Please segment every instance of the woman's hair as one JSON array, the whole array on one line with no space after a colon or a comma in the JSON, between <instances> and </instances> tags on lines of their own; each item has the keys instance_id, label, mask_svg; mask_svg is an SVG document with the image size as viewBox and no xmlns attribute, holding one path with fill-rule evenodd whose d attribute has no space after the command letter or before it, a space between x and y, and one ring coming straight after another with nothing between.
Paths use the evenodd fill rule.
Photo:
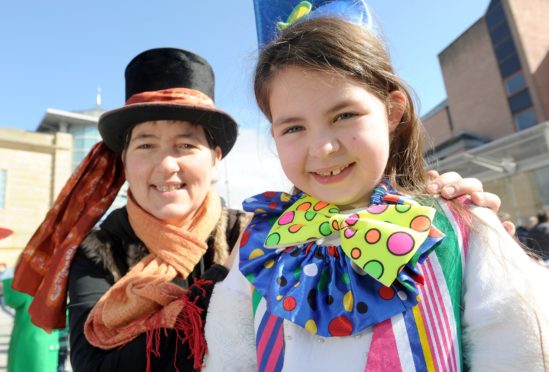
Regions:
<instances>
[{"instance_id":1,"label":"woman's hair","mask_svg":"<svg viewBox=\"0 0 549 372\"><path fill-rule=\"evenodd\" d=\"M336 18L321 17L297 23L283 31L279 38L266 46L260 54L255 72L254 87L257 103L268 119L272 119L269 104L271 83L284 67L291 66L331 73L358 81L385 102L389 113L391 108L389 104L389 94L394 91L401 91L406 97L406 106L401 121L390 138L390 153L385 173L396 184L408 192L420 193L424 190L425 176L423 153L422 126L414 108L410 91L394 72L386 49L379 39L370 31L358 25Z\"/></svg>"}]
</instances>

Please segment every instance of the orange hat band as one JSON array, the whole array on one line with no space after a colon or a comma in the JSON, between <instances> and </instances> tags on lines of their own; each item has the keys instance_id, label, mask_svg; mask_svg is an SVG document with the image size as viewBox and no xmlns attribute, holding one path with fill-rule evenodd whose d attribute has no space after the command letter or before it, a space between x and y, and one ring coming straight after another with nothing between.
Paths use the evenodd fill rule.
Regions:
<instances>
[{"instance_id":1,"label":"orange hat band","mask_svg":"<svg viewBox=\"0 0 549 372\"><path fill-rule=\"evenodd\" d=\"M214 108L215 106L213 100L205 94L197 90L185 88L173 88L169 89L154 91L149 91L138 93L133 95L126 101L125 106L138 103L154 102L158 103L162 102L174 104L191 105L196 105Z\"/></svg>"}]
</instances>

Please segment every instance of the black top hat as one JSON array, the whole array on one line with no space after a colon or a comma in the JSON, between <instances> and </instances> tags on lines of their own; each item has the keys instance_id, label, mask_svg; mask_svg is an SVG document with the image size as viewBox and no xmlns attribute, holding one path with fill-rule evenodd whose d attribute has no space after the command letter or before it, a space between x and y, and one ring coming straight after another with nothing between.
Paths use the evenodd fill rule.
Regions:
<instances>
[{"instance_id":1,"label":"black top hat","mask_svg":"<svg viewBox=\"0 0 549 372\"><path fill-rule=\"evenodd\" d=\"M106 145L118 155L122 152L127 131L139 123L156 120L182 120L201 125L209 131L216 145L220 146L223 158L231 150L237 138L238 126L235 120L225 112L216 108L213 101L214 95L214 73L208 62L200 56L185 50L170 48L159 48L145 51L135 57L125 69L126 91L126 103L124 107L106 112L100 117L98 125L99 131Z\"/></svg>"}]
</instances>

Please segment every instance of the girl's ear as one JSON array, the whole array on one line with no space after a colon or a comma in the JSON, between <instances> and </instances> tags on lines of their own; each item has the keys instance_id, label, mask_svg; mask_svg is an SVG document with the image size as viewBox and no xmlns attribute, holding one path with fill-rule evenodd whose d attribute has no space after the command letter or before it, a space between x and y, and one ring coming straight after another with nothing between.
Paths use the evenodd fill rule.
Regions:
<instances>
[{"instance_id":1,"label":"girl's ear","mask_svg":"<svg viewBox=\"0 0 549 372\"><path fill-rule=\"evenodd\" d=\"M396 128L400 122L404 113L406 109L407 101L405 94L400 91L401 90L397 90L390 93L388 97L388 119L390 132L392 133Z\"/></svg>"}]
</instances>

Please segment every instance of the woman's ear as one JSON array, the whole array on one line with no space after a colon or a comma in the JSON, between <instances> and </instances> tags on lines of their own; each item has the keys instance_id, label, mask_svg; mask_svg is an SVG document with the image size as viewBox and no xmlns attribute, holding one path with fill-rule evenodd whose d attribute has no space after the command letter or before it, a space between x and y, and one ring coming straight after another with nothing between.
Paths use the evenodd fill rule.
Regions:
<instances>
[{"instance_id":1,"label":"woman's ear","mask_svg":"<svg viewBox=\"0 0 549 372\"><path fill-rule=\"evenodd\" d=\"M406 109L407 104L407 100L405 95L401 90L396 90L388 94L388 115L389 129L391 133L394 131L400 122L404 113Z\"/></svg>"},{"instance_id":2,"label":"woman's ear","mask_svg":"<svg viewBox=\"0 0 549 372\"><path fill-rule=\"evenodd\" d=\"M214 183L218 181L218 170L220 162L221 162L222 154L221 148L217 145L212 151L212 183Z\"/></svg>"},{"instance_id":3,"label":"woman's ear","mask_svg":"<svg viewBox=\"0 0 549 372\"><path fill-rule=\"evenodd\" d=\"M214 170L216 170L222 158L222 152L220 147L218 146L216 146L212 151L212 162Z\"/></svg>"}]
</instances>

